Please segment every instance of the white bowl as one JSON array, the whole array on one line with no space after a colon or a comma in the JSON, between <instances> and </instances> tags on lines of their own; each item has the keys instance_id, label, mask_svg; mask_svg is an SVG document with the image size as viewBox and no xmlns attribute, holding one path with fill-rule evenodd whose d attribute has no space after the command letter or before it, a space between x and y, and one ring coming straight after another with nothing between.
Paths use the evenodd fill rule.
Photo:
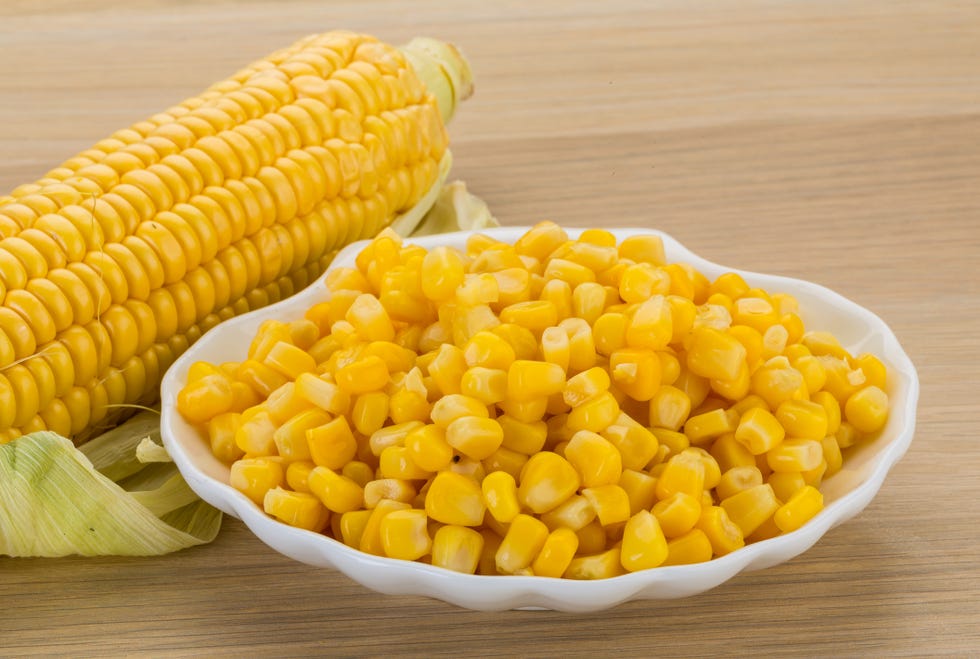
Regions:
<instances>
[{"instance_id":1,"label":"white bowl","mask_svg":"<svg viewBox=\"0 0 980 659\"><path fill-rule=\"evenodd\" d=\"M597 581L581 581L525 576L490 576L466 575L420 563L383 558L363 553L323 535L295 528L273 520L244 495L228 485L229 467L214 458L202 436L176 412L176 395L185 384L188 367L196 361L241 361L259 324L264 320L301 318L306 309L328 296L322 278L301 292L274 305L226 321L199 339L167 372L162 385L162 433L164 444L191 488L204 500L244 522L262 541L283 554L310 565L337 569L360 584L383 593L424 595L476 610L539 608L579 612L601 610L629 600L647 598L675 598L693 595L717 586L742 571L765 568L791 559L809 548L830 529L856 515L873 499L893 465L904 455L913 437L919 388L916 370L889 327L876 315L828 289L806 281L735 270L699 258L667 234L647 229L614 229L617 239L641 233L661 235L668 260L688 262L711 278L729 270L740 273L750 285L793 294L800 302L801 316L808 329L829 330L853 353L871 352L881 358L889 370L888 392L892 407L886 427L874 441L855 448L847 456L842 470L822 483L826 507L799 530L747 546L732 553L702 564L662 567ZM440 244L463 248L470 232L458 232L410 240L429 249ZM525 226L481 230L502 241L513 242L527 230ZM332 265L350 266L367 241L352 244L339 253ZM581 231L570 228L567 232L575 238Z\"/></svg>"}]
</instances>

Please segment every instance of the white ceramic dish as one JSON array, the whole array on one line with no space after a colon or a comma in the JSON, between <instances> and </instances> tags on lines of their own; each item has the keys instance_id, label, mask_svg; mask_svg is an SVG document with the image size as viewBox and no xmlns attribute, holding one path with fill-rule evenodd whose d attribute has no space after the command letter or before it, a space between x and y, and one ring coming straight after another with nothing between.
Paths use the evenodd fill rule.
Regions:
<instances>
[{"instance_id":1,"label":"white ceramic dish","mask_svg":"<svg viewBox=\"0 0 980 659\"><path fill-rule=\"evenodd\" d=\"M184 385L188 367L195 361L223 362L242 359L258 325L268 318L290 319L301 317L305 310L328 295L322 280L284 301L225 322L201 338L168 370L162 385L162 435L166 447L190 486L200 497L226 513L242 520L262 541L283 554L312 566L334 568L367 587L388 594L413 594L437 598L469 609L488 610L539 608L579 612L601 610L629 600L647 598L675 598L693 595L717 586L743 570L755 570L781 563L805 551L830 529L858 514L875 496L892 466L904 455L913 437L919 388L916 370L889 327L876 315L824 287L806 281L735 270L701 259L665 233L644 229L613 229L619 240L637 233L656 233L663 238L668 260L689 262L712 279L726 270L738 272L753 286L792 293L800 302L802 318L808 329L830 330L854 353L869 351L879 356L889 369L888 391L893 409L880 437L849 454L842 470L822 483L826 508L800 530L752 545L702 564L658 568L598 581L578 581L533 577L465 575L424 564L383 558L361 553L325 536L287 526L270 518L246 497L228 485L228 467L214 458L199 434L175 410L176 395ZM440 245L463 247L470 231L421 238L414 241L428 248ZM510 227L481 231L513 243L528 227ZM366 241L349 246L338 255L333 265L351 265Z\"/></svg>"}]
</instances>

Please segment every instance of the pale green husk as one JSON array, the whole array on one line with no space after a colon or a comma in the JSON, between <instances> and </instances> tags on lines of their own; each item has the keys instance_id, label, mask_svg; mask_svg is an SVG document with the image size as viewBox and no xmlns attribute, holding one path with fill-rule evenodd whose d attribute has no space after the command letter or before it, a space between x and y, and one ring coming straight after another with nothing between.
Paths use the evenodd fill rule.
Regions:
<instances>
[{"instance_id":1,"label":"pale green husk","mask_svg":"<svg viewBox=\"0 0 980 659\"><path fill-rule=\"evenodd\" d=\"M142 556L163 554L212 541L220 529L221 512L197 498L172 463L160 441L159 415L149 410L77 448L67 439L49 431L28 434L0 447L0 556L35 557L121 555ZM500 225L482 200L468 192L464 183L456 181L443 186L430 210L410 227L411 235L425 235L460 230L475 230Z\"/></svg>"}]
</instances>

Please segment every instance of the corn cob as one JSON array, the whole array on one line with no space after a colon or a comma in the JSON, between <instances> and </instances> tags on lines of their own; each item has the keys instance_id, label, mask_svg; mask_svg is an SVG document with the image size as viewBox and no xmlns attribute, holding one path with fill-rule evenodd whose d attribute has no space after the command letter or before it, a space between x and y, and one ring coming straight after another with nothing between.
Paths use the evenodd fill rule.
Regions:
<instances>
[{"instance_id":1,"label":"corn cob","mask_svg":"<svg viewBox=\"0 0 980 659\"><path fill-rule=\"evenodd\" d=\"M339 247L374 234L394 221L404 231L431 206L451 162L444 125L472 88L469 67L455 48L434 40L418 38L399 50L362 34L333 32L310 36L247 67L192 98L110 136L0 200L0 444L35 430L49 429L80 442L119 421L127 405L154 403L164 370L196 339L220 321L289 296L320 276Z\"/></svg>"}]
</instances>

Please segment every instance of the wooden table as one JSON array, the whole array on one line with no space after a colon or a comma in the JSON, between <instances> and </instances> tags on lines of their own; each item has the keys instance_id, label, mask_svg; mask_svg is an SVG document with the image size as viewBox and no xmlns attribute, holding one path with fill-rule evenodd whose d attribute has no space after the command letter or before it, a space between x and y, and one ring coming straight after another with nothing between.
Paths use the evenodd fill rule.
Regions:
<instances>
[{"instance_id":1,"label":"wooden table","mask_svg":"<svg viewBox=\"0 0 980 659\"><path fill-rule=\"evenodd\" d=\"M705 257L731 266L815 280L876 311L892 326L919 369L922 386L918 430L912 448L864 514L829 533L809 552L781 566L740 576L706 594L679 601L632 602L600 614L570 615L551 612L476 613L418 597L382 597L333 572L310 569L266 549L236 520L227 520L214 544L153 559L0 559L0 654L117 655L553 655L810 655L976 655L980 650L980 545L977 375L980 347L980 6L970 2L851 1L643 2L338 2L7 0L0 6L0 190L12 189L115 130L189 96L246 63L313 31L344 27L371 32L397 44L421 32L455 41L469 54L478 86L452 126L457 175L485 199L504 224L525 224L549 217L572 226L637 224L664 229Z\"/></svg>"}]
</instances>

